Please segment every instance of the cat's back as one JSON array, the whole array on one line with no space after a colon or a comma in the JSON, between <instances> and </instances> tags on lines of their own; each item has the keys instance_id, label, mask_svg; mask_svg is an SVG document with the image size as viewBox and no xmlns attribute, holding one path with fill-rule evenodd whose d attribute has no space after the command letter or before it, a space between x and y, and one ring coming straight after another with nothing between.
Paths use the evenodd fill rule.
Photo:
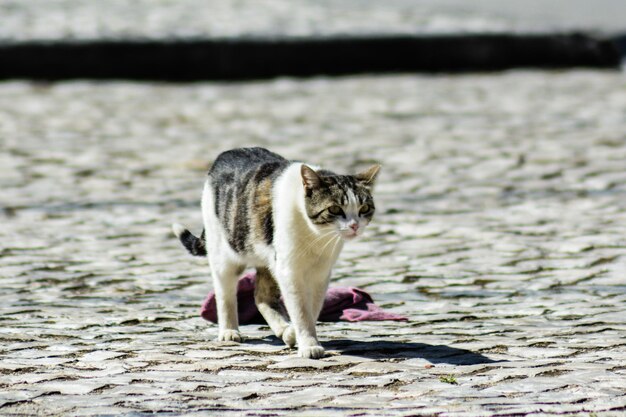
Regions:
<instances>
[{"instance_id":1,"label":"cat's back","mask_svg":"<svg viewBox=\"0 0 626 417\"><path fill-rule=\"evenodd\" d=\"M273 178L279 175L290 163L290 162L281 156L263 148L257 147L250 148L238 148L223 152L216 159L209 171L209 175L213 187L217 190L225 190L234 188L239 190L256 185L268 178Z\"/></svg>"},{"instance_id":2,"label":"cat's back","mask_svg":"<svg viewBox=\"0 0 626 417\"><path fill-rule=\"evenodd\" d=\"M238 148L223 152L216 159L209 172L209 176L214 179L219 179L221 175L228 174L244 175L247 173L263 167L267 170L275 170L289 165L289 161L279 155L260 147L253 147L251 148Z\"/></svg>"},{"instance_id":3,"label":"cat's back","mask_svg":"<svg viewBox=\"0 0 626 417\"><path fill-rule=\"evenodd\" d=\"M260 240L270 245L273 240L272 197L272 189L276 180L280 175L291 163L286 159L264 148L255 147L253 148L239 148L224 152L217 157L209 172L209 179L214 195L214 212L227 235L227 240L232 248L237 252L242 253L249 252L255 242Z\"/></svg>"}]
</instances>

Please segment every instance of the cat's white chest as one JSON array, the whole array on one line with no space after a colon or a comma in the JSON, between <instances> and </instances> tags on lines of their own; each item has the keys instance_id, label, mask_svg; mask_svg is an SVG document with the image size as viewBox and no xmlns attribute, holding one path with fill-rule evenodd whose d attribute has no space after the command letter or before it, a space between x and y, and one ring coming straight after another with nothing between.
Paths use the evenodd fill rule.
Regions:
<instances>
[{"instance_id":1,"label":"cat's white chest","mask_svg":"<svg viewBox=\"0 0 626 417\"><path fill-rule=\"evenodd\" d=\"M277 268L285 268L300 275L308 276L312 279L320 277L326 280L343 246L343 239L334 229L321 230L313 228L305 213L303 204L302 189L299 164L294 164L285 174L276 187L274 195L275 223L275 231L274 244Z\"/></svg>"},{"instance_id":2,"label":"cat's white chest","mask_svg":"<svg viewBox=\"0 0 626 417\"><path fill-rule=\"evenodd\" d=\"M279 264L287 267L292 271L299 271L294 275L306 276L308 279L326 281L327 280L343 246L343 240L335 232L327 235L319 234L303 235L299 238L289 242L289 247L282 247L282 252L279 248L276 255Z\"/></svg>"}]
</instances>

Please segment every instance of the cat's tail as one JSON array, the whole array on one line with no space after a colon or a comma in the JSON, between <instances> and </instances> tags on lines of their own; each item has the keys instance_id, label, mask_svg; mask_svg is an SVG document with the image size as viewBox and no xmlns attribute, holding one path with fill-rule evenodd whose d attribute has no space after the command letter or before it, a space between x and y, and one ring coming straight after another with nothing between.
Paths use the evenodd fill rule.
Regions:
<instances>
[{"instance_id":1,"label":"cat's tail","mask_svg":"<svg viewBox=\"0 0 626 417\"><path fill-rule=\"evenodd\" d=\"M191 233L188 229L177 223L173 223L172 228L174 233L178 238L182 244L189 252L191 254L195 256L207 256L206 247L205 231L204 228L199 238Z\"/></svg>"}]
</instances>

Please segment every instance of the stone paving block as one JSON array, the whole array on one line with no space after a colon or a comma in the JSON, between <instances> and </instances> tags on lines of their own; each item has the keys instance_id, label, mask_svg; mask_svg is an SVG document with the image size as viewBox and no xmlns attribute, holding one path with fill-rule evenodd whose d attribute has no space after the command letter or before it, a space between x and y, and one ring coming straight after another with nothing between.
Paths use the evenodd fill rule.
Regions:
<instances>
[{"instance_id":1,"label":"stone paving block","mask_svg":"<svg viewBox=\"0 0 626 417\"><path fill-rule=\"evenodd\" d=\"M31 400L45 394L45 391L40 390L28 389L23 389L17 390L14 389L10 390L4 390L0 391L0 407L10 406L15 403L20 403Z\"/></svg>"},{"instance_id":2,"label":"stone paving block","mask_svg":"<svg viewBox=\"0 0 626 417\"><path fill-rule=\"evenodd\" d=\"M256 407L269 408L282 408L285 401L295 401L303 406L310 405L320 402L320 401L350 393L350 390L342 388L335 388L314 387L310 388L304 388L295 392L284 394L277 394L271 397L273 399L262 399L255 402Z\"/></svg>"},{"instance_id":3,"label":"stone paving block","mask_svg":"<svg viewBox=\"0 0 626 417\"><path fill-rule=\"evenodd\" d=\"M82 415L87 416L93 416L95 417L119 415L129 415L136 414L136 411L131 409L114 405L105 405L103 406L94 406L81 412Z\"/></svg>"},{"instance_id":4,"label":"stone paving block","mask_svg":"<svg viewBox=\"0 0 626 417\"><path fill-rule=\"evenodd\" d=\"M268 366L269 369L294 369L305 368L322 369L334 366L334 363L325 361L321 360L307 359L295 357L283 360Z\"/></svg>"}]
</instances>

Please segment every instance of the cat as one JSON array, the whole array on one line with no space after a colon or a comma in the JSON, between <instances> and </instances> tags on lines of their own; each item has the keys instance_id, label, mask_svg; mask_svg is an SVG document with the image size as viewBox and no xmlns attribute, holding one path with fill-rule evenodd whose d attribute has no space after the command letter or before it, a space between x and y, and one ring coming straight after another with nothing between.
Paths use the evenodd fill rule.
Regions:
<instances>
[{"instance_id":1,"label":"cat","mask_svg":"<svg viewBox=\"0 0 626 417\"><path fill-rule=\"evenodd\" d=\"M204 228L199 238L177 223L173 225L174 232L186 249L193 255L208 257L213 279L218 314L219 340L241 342L242 337L238 329L236 290L238 277L246 267L256 267L255 301L259 310L277 337L290 347L298 346L298 356L306 358L321 358L325 352L318 341L315 326L328 286L331 272L345 241L359 236L373 217L375 210L372 189L381 165L375 165L357 175L338 175L332 172L299 162L292 162L268 150L256 147L235 149L221 153L210 168L202 197L202 209ZM281 294L287 311L283 311L279 302Z\"/></svg>"}]
</instances>

